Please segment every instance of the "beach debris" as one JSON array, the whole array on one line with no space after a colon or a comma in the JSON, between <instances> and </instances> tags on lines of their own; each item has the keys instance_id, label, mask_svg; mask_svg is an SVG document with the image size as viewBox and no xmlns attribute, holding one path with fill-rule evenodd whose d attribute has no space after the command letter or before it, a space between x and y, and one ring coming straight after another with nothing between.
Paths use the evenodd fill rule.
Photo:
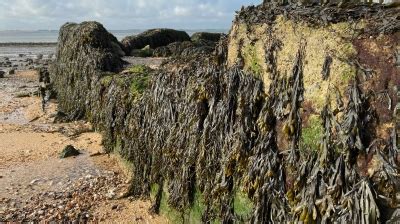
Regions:
<instances>
[{"instance_id":1,"label":"beach debris","mask_svg":"<svg viewBox=\"0 0 400 224\"><path fill-rule=\"evenodd\" d=\"M21 98L30 97L32 96L32 93L30 92L25 92L27 91L23 92L17 93L15 97L17 98Z\"/></svg>"},{"instance_id":2,"label":"beach debris","mask_svg":"<svg viewBox=\"0 0 400 224\"><path fill-rule=\"evenodd\" d=\"M60 186L60 190L52 191L45 191L33 194L26 199L20 199L0 198L0 204L5 207L0 207L0 222L24 222L28 221L35 222L63 222L76 223L99 222L101 217L97 217L93 210L98 207L101 202L106 202L109 200L105 196L109 188L114 188L116 192L125 187L123 175L108 172L104 170L99 172L97 176L89 176L65 183ZM124 206L118 206L116 210L122 210ZM37 184L39 180L31 184ZM11 192L17 189L10 189Z\"/></svg>"},{"instance_id":3,"label":"beach debris","mask_svg":"<svg viewBox=\"0 0 400 224\"><path fill-rule=\"evenodd\" d=\"M67 145L60 154L59 158L60 157L62 159L70 157L74 157L79 155L81 154L79 150L78 150L73 146L71 145Z\"/></svg>"}]
</instances>

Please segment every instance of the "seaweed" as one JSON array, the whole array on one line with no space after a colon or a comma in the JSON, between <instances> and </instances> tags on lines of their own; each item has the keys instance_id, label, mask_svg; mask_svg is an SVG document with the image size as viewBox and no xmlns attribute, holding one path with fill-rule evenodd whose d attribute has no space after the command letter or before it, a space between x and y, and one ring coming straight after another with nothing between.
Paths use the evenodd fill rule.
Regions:
<instances>
[{"instance_id":1,"label":"seaweed","mask_svg":"<svg viewBox=\"0 0 400 224\"><path fill-rule=\"evenodd\" d=\"M59 63L66 62L74 72L65 77L62 71L64 65L59 64L53 75L60 102L60 107L72 118L79 118L84 115L103 133L105 146L108 151L117 150L123 157L132 163L132 181L125 196L152 198L152 212L170 212L175 222L270 223L324 223L339 222L376 223L397 220L399 177L398 156L399 132L399 105L396 106L392 119L392 133L389 139L378 138L376 132L379 116L371 101L371 94L362 90L363 81L352 70L339 88L329 83L328 93L319 97L323 106L320 111L304 112L307 101L306 91L308 87L304 75L308 43L302 39L292 45L297 47L292 53L291 71L284 74L278 67L279 58L277 53L285 44L284 40L277 40L267 28L268 38L265 44L265 62L270 82L266 83L255 69L244 70L243 62L246 51L239 50L236 64L227 67L228 49L227 39L221 39L212 55L200 52L168 59L159 69L149 72L146 67L139 66L108 76L106 66L83 68L75 63L77 59L63 53L64 48L59 48ZM327 56L316 70L316 76L328 82L333 75L343 76L330 69L331 60ZM289 16L302 19L306 11L319 12L318 9L291 9L279 6L277 13L288 10ZM263 11L262 5L251 10L261 15L257 20L268 19L277 12ZM249 23L255 22L249 17L247 10L240 12L237 19ZM380 13L373 8L363 10L376 16ZM89 52L98 52L85 45L74 50L81 51L87 47ZM89 90L75 87L90 86ZM255 49L247 49L253 55ZM92 62L90 58L86 61L88 65ZM320 16L312 15L315 20ZM345 11L344 16L352 12Z\"/></svg>"}]
</instances>

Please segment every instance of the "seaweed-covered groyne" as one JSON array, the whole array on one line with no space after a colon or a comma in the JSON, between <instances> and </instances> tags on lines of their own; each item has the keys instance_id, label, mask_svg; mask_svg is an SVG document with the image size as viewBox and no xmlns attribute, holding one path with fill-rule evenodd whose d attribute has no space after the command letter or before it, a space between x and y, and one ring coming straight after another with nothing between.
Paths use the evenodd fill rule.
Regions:
<instances>
[{"instance_id":1,"label":"seaweed-covered groyne","mask_svg":"<svg viewBox=\"0 0 400 224\"><path fill-rule=\"evenodd\" d=\"M344 222L375 223L398 220L399 216L399 132L400 97L399 64L399 9L391 8L357 6L350 9L324 8L302 8L278 7L265 4L256 7L243 8L239 13L227 38L221 40L211 55L195 51L190 55L168 59L157 71L143 66L122 68L113 40L106 31L100 33L79 31L93 29L91 24L74 25L75 35L67 36L71 31L68 25L63 27L56 62L51 70L51 76L59 96L60 108L70 118L87 118L104 134L104 144L108 151L116 151L133 164L133 180L127 196L153 196L153 212L167 209L171 214L176 212L179 221L277 223L293 222L316 223ZM96 40L100 35L103 42L96 45L84 42L85 39ZM102 62L93 67L92 59Z\"/></svg>"}]
</instances>

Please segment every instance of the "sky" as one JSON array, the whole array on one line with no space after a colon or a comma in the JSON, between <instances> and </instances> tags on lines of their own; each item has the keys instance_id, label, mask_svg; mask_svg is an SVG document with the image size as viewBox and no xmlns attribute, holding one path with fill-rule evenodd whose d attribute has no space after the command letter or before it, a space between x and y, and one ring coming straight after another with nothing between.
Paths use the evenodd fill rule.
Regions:
<instances>
[{"instance_id":1,"label":"sky","mask_svg":"<svg viewBox=\"0 0 400 224\"><path fill-rule=\"evenodd\" d=\"M263 0L0 0L0 30L20 30L57 29L66 22L97 21L102 23L106 28L114 30L125 29L142 29L164 27L182 29L228 29L230 26L236 11L240 9L242 5L255 5L260 4Z\"/></svg>"}]
</instances>

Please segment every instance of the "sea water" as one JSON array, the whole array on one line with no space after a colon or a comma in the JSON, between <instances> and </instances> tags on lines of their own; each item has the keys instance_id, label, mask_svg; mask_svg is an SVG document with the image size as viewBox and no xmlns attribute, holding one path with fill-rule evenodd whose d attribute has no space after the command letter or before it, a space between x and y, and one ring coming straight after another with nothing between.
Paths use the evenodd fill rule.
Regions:
<instances>
[{"instance_id":1,"label":"sea water","mask_svg":"<svg viewBox=\"0 0 400 224\"><path fill-rule=\"evenodd\" d=\"M37 31L0 31L0 43L46 43L57 42L59 31L57 30L39 30ZM119 40L122 40L125 36L136 35L146 30L139 29L132 29L130 30L113 30L109 31ZM217 29L206 29L202 30L184 30L190 35L196 32L210 32L227 33L229 30Z\"/></svg>"},{"instance_id":2,"label":"sea water","mask_svg":"<svg viewBox=\"0 0 400 224\"><path fill-rule=\"evenodd\" d=\"M59 31L55 30L39 30L37 31L0 31L0 57L6 57L13 58L19 55L23 55L27 57L34 57L37 55L42 54L45 56L50 55L55 53L56 49L56 43L58 39ZM125 36L136 35L146 30L139 29L131 29L129 30L113 30L109 31L119 40L122 40ZM215 29L205 29L201 30L184 30L190 35L196 32L204 32L227 33L229 30ZM43 44L45 43L53 43L51 44Z\"/></svg>"}]
</instances>

